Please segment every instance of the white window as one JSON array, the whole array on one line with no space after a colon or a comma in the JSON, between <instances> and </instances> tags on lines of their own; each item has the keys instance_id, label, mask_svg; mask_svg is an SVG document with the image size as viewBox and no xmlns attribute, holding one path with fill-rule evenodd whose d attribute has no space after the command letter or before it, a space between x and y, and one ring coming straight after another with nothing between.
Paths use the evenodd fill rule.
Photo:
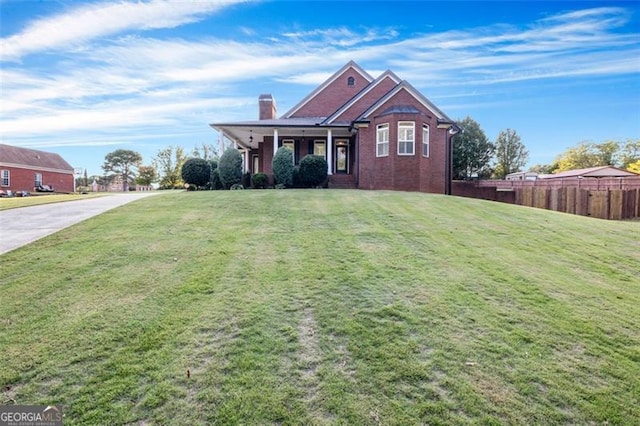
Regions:
<instances>
[{"instance_id":1,"label":"white window","mask_svg":"<svg viewBox=\"0 0 640 426\"><path fill-rule=\"evenodd\" d=\"M377 126L376 151L376 157L388 156L389 152L389 124L382 124Z\"/></svg>"},{"instance_id":2,"label":"white window","mask_svg":"<svg viewBox=\"0 0 640 426\"><path fill-rule=\"evenodd\" d=\"M40 173L35 173L34 186L37 187L42 186L42 174Z\"/></svg>"},{"instance_id":3,"label":"white window","mask_svg":"<svg viewBox=\"0 0 640 426\"><path fill-rule=\"evenodd\" d=\"M326 142L323 140L314 140L313 150L313 154L316 155L321 156L326 158Z\"/></svg>"},{"instance_id":4,"label":"white window","mask_svg":"<svg viewBox=\"0 0 640 426\"><path fill-rule=\"evenodd\" d=\"M427 125L423 125L422 136L422 155L425 157L429 157L429 126Z\"/></svg>"},{"instance_id":5,"label":"white window","mask_svg":"<svg viewBox=\"0 0 640 426\"><path fill-rule=\"evenodd\" d=\"M1 183L0 181L1 186L9 186L10 184L10 171L8 170L2 170L0 175L1 179Z\"/></svg>"},{"instance_id":6,"label":"white window","mask_svg":"<svg viewBox=\"0 0 640 426\"><path fill-rule=\"evenodd\" d=\"M402 122L398 122L398 155L414 155L415 143L415 122L404 122L400 121Z\"/></svg>"}]
</instances>

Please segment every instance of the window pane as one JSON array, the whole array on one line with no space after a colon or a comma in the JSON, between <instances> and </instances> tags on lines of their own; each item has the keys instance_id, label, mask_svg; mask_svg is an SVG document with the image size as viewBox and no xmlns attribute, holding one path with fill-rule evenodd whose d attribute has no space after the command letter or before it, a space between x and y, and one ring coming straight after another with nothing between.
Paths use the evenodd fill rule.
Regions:
<instances>
[{"instance_id":1,"label":"window pane","mask_svg":"<svg viewBox=\"0 0 640 426\"><path fill-rule=\"evenodd\" d=\"M326 155L326 146L324 141L315 141L314 144L314 152L313 150L314 155L317 155L325 157Z\"/></svg>"}]
</instances>

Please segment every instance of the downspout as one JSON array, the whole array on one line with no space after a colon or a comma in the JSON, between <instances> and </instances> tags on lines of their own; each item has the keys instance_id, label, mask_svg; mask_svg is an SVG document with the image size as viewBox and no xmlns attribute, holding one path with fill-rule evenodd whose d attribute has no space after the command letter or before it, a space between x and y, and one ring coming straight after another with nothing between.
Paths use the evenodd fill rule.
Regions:
<instances>
[{"instance_id":1,"label":"downspout","mask_svg":"<svg viewBox=\"0 0 640 426\"><path fill-rule=\"evenodd\" d=\"M446 158L445 172L446 178L445 195L452 195L452 181L453 159L453 137L460 132L460 129L455 123L447 129Z\"/></svg>"}]
</instances>

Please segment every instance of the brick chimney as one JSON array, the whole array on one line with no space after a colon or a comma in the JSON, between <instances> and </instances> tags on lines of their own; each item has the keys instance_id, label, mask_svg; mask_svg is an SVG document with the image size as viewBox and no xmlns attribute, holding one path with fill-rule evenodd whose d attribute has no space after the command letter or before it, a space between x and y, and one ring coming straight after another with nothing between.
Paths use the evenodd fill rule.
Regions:
<instances>
[{"instance_id":1,"label":"brick chimney","mask_svg":"<svg viewBox=\"0 0 640 426\"><path fill-rule=\"evenodd\" d=\"M272 119L276 119L276 104L274 99L271 94L261 94L259 97L259 120Z\"/></svg>"}]
</instances>

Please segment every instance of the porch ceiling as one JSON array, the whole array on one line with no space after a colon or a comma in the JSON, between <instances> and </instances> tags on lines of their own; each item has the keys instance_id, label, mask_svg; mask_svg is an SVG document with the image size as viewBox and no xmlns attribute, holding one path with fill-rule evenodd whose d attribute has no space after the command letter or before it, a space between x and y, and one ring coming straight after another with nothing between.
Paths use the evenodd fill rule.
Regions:
<instances>
[{"instance_id":1,"label":"porch ceiling","mask_svg":"<svg viewBox=\"0 0 640 426\"><path fill-rule=\"evenodd\" d=\"M327 138L328 129L332 131L332 137L346 138L351 136L351 132L349 126L323 126L318 124L306 125L265 125L256 121L256 123L230 124L211 124L211 127L223 133L230 139L234 141L241 146L247 148L257 149L259 143L263 141L265 137L273 136L275 128L279 134L279 138L285 138L289 137L296 138ZM251 137L253 137L253 141L249 142Z\"/></svg>"}]
</instances>

